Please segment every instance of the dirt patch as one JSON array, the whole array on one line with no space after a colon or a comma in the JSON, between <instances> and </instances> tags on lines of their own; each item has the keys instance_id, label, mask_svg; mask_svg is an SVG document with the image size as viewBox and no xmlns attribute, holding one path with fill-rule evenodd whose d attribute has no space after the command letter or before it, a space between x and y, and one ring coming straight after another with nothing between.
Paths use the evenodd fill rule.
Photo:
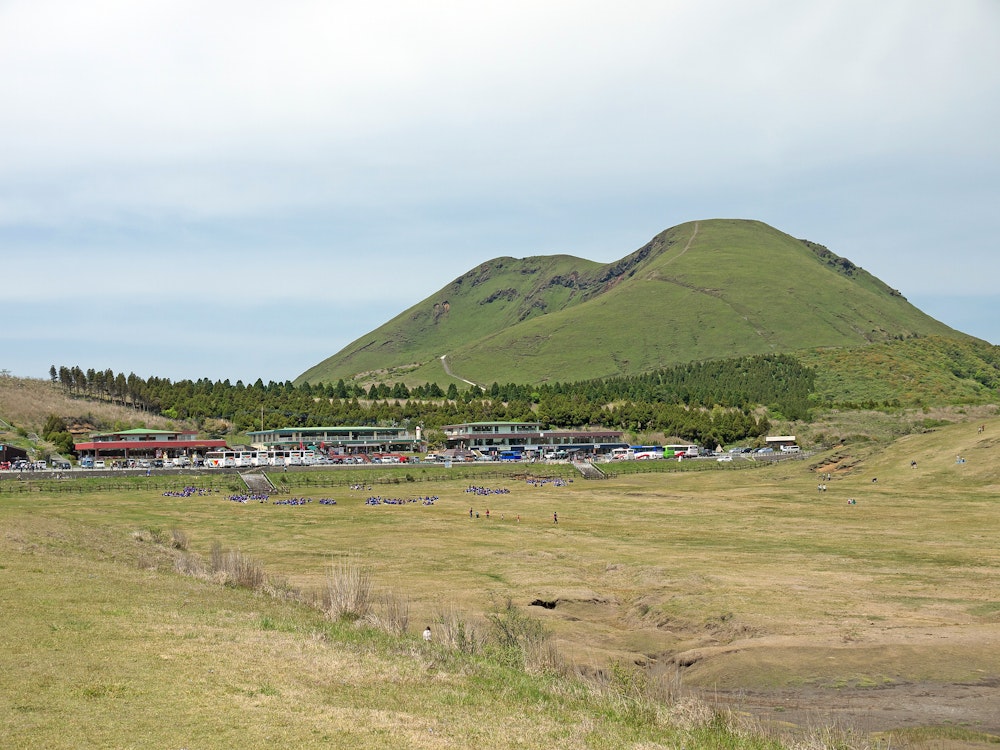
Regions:
<instances>
[{"instance_id":1,"label":"dirt patch","mask_svg":"<svg viewBox=\"0 0 1000 750\"><path fill-rule=\"evenodd\" d=\"M821 637L765 637L679 652L662 661L663 669L679 669L685 687L709 704L749 715L770 729L796 737L830 727L853 733L869 734L934 727L992 735L1000 745L1000 629L994 623L959 627L870 629L854 643L837 643ZM934 747L970 747L969 742L934 739Z\"/></svg>"},{"instance_id":2,"label":"dirt patch","mask_svg":"<svg viewBox=\"0 0 1000 750\"><path fill-rule=\"evenodd\" d=\"M826 456L822 462L813 464L810 468L814 471L821 474L842 474L849 473L862 463L862 459L852 454L844 452L838 452L830 456Z\"/></svg>"},{"instance_id":3,"label":"dirt patch","mask_svg":"<svg viewBox=\"0 0 1000 750\"><path fill-rule=\"evenodd\" d=\"M1000 744L1000 679L991 678L972 684L909 683L875 688L806 688L769 690L697 691L697 696L714 706L748 714L769 729L795 737L827 727L853 733L870 734L927 727L952 727L995 736ZM943 747L941 741L935 741L935 747Z\"/></svg>"}]
</instances>

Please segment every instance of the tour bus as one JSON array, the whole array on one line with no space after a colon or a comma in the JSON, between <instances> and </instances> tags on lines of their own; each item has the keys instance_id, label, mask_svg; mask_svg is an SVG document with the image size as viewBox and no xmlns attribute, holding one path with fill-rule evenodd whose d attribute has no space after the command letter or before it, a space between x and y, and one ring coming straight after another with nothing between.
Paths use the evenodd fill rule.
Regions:
<instances>
[{"instance_id":1,"label":"tour bus","mask_svg":"<svg viewBox=\"0 0 1000 750\"><path fill-rule=\"evenodd\" d=\"M611 460L615 461L626 460L633 460L635 457L635 452L633 448L629 447L618 447L611 450Z\"/></svg>"},{"instance_id":2,"label":"tour bus","mask_svg":"<svg viewBox=\"0 0 1000 750\"><path fill-rule=\"evenodd\" d=\"M234 452L234 466L243 468L248 467L255 466L257 451L251 451L241 450Z\"/></svg>"},{"instance_id":3,"label":"tour bus","mask_svg":"<svg viewBox=\"0 0 1000 750\"><path fill-rule=\"evenodd\" d=\"M500 461L521 461L523 458L521 451L515 450L506 450L501 452L499 457Z\"/></svg>"},{"instance_id":4,"label":"tour bus","mask_svg":"<svg viewBox=\"0 0 1000 750\"><path fill-rule=\"evenodd\" d=\"M286 451L276 448L272 448L265 451L261 451L259 459L260 465L281 467L286 465L285 457Z\"/></svg>"},{"instance_id":5,"label":"tour bus","mask_svg":"<svg viewBox=\"0 0 1000 750\"><path fill-rule=\"evenodd\" d=\"M251 458L251 465L258 467L267 466L271 465L271 459L270 452L266 450L258 450L253 452L253 456Z\"/></svg>"},{"instance_id":6,"label":"tour bus","mask_svg":"<svg viewBox=\"0 0 1000 750\"><path fill-rule=\"evenodd\" d=\"M204 468L231 468L236 466L236 461L238 452L231 450L212 450L207 452L204 461Z\"/></svg>"},{"instance_id":7,"label":"tour bus","mask_svg":"<svg viewBox=\"0 0 1000 750\"><path fill-rule=\"evenodd\" d=\"M289 450L285 452L286 465L310 465L315 463L315 451L307 449L297 449L295 450Z\"/></svg>"},{"instance_id":8,"label":"tour bus","mask_svg":"<svg viewBox=\"0 0 1000 750\"><path fill-rule=\"evenodd\" d=\"M247 451L239 451L236 460L236 466L241 467L258 467L271 465L271 455L269 451L265 450L251 450Z\"/></svg>"},{"instance_id":9,"label":"tour bus","mask_svg":"<svg viewBox=\"0 0 1000 750\"><path fill-rule=\"evenodd\" d=\"M699 446L691 444L678 444L676 445L668 445L664 447L664 457L695 457L699 456Z\"/></svg>"},{"instance_id":10,"label":"tour bus","mask_svg":"<svg viewBox=\"0 0 1000 750\"><path fill-rule=\"evenodd\" d=\"M649 460L662 459L664 456L664 449L660 446L632 446L635 460Z\"/></svg>"}]
</instances>

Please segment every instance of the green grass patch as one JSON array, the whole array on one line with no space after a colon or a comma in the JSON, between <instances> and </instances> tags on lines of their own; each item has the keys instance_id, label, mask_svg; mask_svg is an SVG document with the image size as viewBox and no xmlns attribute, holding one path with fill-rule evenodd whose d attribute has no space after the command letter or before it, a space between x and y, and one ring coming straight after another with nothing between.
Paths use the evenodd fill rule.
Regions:
<instances>
[{"instance_id":1,"label":"green grass patch","mask_svg":"<svg viewBox=\"0 0 1000 750\"><path fill-rule=\"evenodd\" d=\"M909 681L973 684L1000 673L1000 660L988 640L974 637L995 625L1000 577L1000 504L996 500L997 468L975 427L959 423L905 436L837 469L826 494L817 492L817 474L834 453L754 471L719 470L623 473L609 480L537 484L518 474L480 475L481 467L428 468L423 482L381 483L393 473L287 472L295 493L337 498L336 506L232 502L223 491L177 498L141 481L110 491L93 482L74 492L43 489L0 496L0 572L6 604L0 646L7 667L0 675L6 746L80 747L461 746L503 747L774 746L774 739L706 721L689 728L677 719L646 671L615 673L613 665L671 664L685 689L788 689L804 685L870 690ZM390 594L408 603L409 625L401 635L370 627L365 620L332 620L320 604L332 564L355 559L372 572L376 597ZM261 567L262 583L227 587L210 561L231 551ZM370 506L364 500L375 491L350 489L360 476L385 496L434 495L436 502ZM446 625L463 622L464 649L445 644ZM500 626L513 635L505 645L477 637ZM581 681L552 665L570 665L605 682ZM465 492L471 483L504 491L484 496ZM174 529L185 533L185 549L176 548ZM428 644L418 635L427 624L435 635ZM530 621L542 626L549 640L538 638ZM986 434L1000 429L993 417ZM956 451L970 459L957 466Z\"/></svg>"}]
</instances>

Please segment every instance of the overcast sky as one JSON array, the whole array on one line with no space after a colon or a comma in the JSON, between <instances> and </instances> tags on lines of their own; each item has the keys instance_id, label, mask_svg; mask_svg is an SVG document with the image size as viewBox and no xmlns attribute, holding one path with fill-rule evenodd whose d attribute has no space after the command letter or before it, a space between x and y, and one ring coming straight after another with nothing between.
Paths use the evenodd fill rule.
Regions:
<instances>
[{"instance_id":1,"label":"overcast sky","mask_svg":"<svg viewBox=\"0 0 1000 750\"><path fill-rule=\"evenodd\" d=\"M698 218L750 218L820 243L873 273L930 315L962 331L1000 344L1000 3L995 0L727 1L336 2L0 0L0 255L2 259L0 367L17 376L46 377L51 364L172 378L287 381L480 263L495 257L567 253L606 263L628 254L665 228Z\"/></svg>"}]
</instances>

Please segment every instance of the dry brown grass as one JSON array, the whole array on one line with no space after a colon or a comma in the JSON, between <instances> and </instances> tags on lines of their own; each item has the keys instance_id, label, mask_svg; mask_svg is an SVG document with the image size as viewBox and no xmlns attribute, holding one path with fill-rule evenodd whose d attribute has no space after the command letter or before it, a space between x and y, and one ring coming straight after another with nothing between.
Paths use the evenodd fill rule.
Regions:
<instances>
[{"instance_id":1,"label":"dry brown grass","mask_svg":"<svg viewBox=\"0 0 1000 750\"><path fill-rule=\"evenodd\" d=\"M39 432L48 416L54 415L64 419L69 427L75 425L84 432L121 425L136 426L141 425L152 428L169 429L168 425L177 425L166 418L114 404L71 398L62 387L47 380L9 377L0 377L0 419L31 432Z\"/></svg>"},{"instance_id":2,"label":"dry brown grass","mask_svg":"<svg viewBox=\"0 0 1000 750\"><path fill-rule=\"evenodd\" d=\"M253 591L257 591L263 588L267 581L263 565L260 560L256 559L240 550L225 550L219 541L212 544L210 569L213 576L223 584L247 589Z\"/></svg>"},{"instance_id":3,"label":"dry brown grass","mask_svg":"<svg viewBox=\"0 0 1000 750\"><path fill-rule=\"evenodd\" d=\"M332 619L354 621L363 620L371 614L374 604L373 590L374 586L374 574L371 566L351 557L332 562L328 569L325 588L325 610Z\"/></svg>"},{"instance_id":4,"label":"dry brown grass","mask_svg":"<svg viewBox=\"0 0 1000 750\"><path fill-rule=\"evenodd\" d=\"M410 604L408 599L391 591L382 591L375 598L374 604L367 617L367 623L373 627L394 636L405 636L409 630L410 610Z\"/></svg>"}]
</instances>

